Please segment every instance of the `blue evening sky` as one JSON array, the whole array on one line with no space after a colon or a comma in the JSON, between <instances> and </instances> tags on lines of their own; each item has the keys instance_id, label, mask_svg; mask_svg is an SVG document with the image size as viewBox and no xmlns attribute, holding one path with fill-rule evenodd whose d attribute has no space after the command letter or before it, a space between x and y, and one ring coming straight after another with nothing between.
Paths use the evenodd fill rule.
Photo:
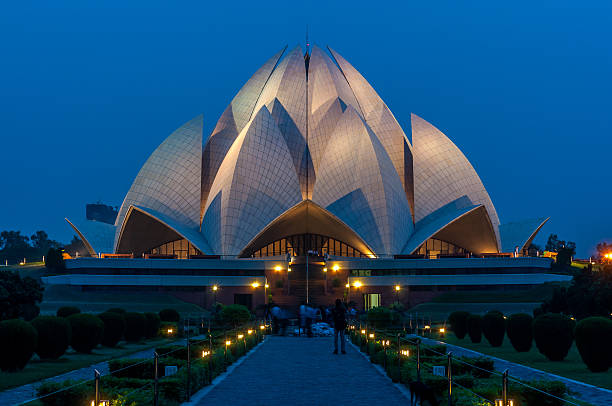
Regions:
<instances>
[{"instance_id":1,"label":"blue evening sky","mask_svg":"<svg viewBox=\"0 0 612 406\"><path fill-rule=\"evenodd\" d=\"M44 228L54 240L69 241L73 234L63 218L84 219L85 203L99 201L119 206L138 170L157 145L178 126L203 112L208 134L226 105L255 70L284 45L304 44L306 23L310 28L311 42L336 49L369 80L409 134L410 111L422 116L446 133L467 156L483 180L503 222L532 217L552 216L537 241L542 243L550 232L577 242L579 257L589 256L597 242L612 239L610 167L612 159L612 122L610 97L612 93L612 10L608 1L472 1L368 2L172 1L20 1L4 3L0 17L0 229L17 229L29 234Z\"/></svg>"}]
</instances>

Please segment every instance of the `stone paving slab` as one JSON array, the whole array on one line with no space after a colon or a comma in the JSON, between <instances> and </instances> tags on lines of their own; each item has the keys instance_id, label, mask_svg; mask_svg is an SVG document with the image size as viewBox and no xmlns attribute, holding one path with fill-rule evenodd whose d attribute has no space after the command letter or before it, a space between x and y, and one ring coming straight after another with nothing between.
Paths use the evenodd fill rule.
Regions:
<instances>
[{"instance_id":1,"label":"stone paving slab","mask_svg":"<svg viewBox=\"0 0 612 406\"><path fill-rule=\"evenodd\" d=\"M314 338L298 337L269 337L264 343L230 374L207 394L198 404L203 406L228 405L245 405L253 406L350 404L354 406L391 405L406 405L409 401L388 378L383 376L373 368L372 364L358 353L353 347L347 344L347 355L332 355L333 341L327 337Z\"/></svg>"},{"instance_id":2,"label":"stone paving slab","mask_svg":"<svg viewBox=\"0 0 612 406\"><path fill-rule=\"evenodd\" d=\"M423 343L436 345L441 344L446 345L448 350L452 351L454 355L472 357L484 356L494 360L494 366L497 371L501 372L507 369L510 376L526 381L531 380L554 380L563 382L573 394L574 397L592 404L596 406L612 406L612 391L607 389L587 384L533 368L518 364L475 351L429 338L420 337ZM412 336L409 338L416 338L416 336Z\"/></svg>"}]
</instances>

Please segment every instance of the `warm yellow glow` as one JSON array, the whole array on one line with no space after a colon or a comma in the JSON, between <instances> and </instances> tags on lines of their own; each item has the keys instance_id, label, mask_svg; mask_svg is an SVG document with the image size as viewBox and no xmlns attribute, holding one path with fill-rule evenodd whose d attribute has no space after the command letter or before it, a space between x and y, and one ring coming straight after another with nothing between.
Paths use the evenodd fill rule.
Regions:
<instances>
[{"instance_id":1,"label":"warm yellow glow","mask_svg":"<svg viewBox=\"0 0 612 406\"><path fill-rule=\"evenodd\" d=\"M361 334L365 335L366 334L366 330L362 329L364 330L361 330Z\"/></svg>"},{"instance_id":2,"label":"warm yellow glow","mask_svg":"<svg viewBox=\"0 0 612 406\"><path fill-rule=\"evenodd\" d=\"M395 289L396 291L400 291L401 288L400 285L395 285Z\"/></svg>"},{"instance_id":3,"label":"warm yellow glow","mask_svg":"<svg viewBox=\"0 0 612 406\"><path fill-rule=\"evenodd\" d=\"M265 325L260 325L260 330L264 330L265 329Z\"/></svg>"},{"instance_id":4,"label":"warm yellow glow","mask_svg":"<svg viewBox=\"0 0 612 406\"><path fill-rule=\"evenodd\" d=\"M360 288L362 285L363 284L359 281L356 281L354 284L354 285L356 288Z\"/></svg>"},{"instance_id":5,"label":"warm yellow glow","mask_svg":"<svg viewBox=\"0 0 612 406\"><path fill-rule=\"evenodd\" d=\"M168 334L172 334L173 333L173 329L172 328L168 328L167 331Z\"/></svg>"},{"instance_id":6,"label":"warm yellow glow","mask_svg":"<svg viewBox=\"0 0 612 406\"><path fill-rule=\"evenodd\" d=\"M248 330L247 333L248 335L252 335L253 334L253 330Z\"/></svg>"},{"instance_id":7,"label":"warm yellow glow","mask_svg":"<svg viewBox=\"0 0 612 406\"><path fill-rule=\"evenodd\" d=\"M111 403L107 400L99 400L98 406L109 406L110 404ZM95 406L95 400L92 400L91 402L91 406Z\"/></svg>"},{"instance_id":8,"label":"warm yellow glow","mask_svg":"<svg viewBox=\"0 0 612 406\"><path fill-rule=\"evenodd\" d=\"M346 288L350 288L350 284L348 282L345 286Z\"/></svg>"},{"instance_id":9,"label":"warm yellow glow","mask_svg":"<svg viewBox=\"0 0 612 406\"><path fill-rule=\"evenodd\" d=\"M231 345L231 341L229 340L228 339L225 343L226 347L227 346Z\"/></svg>"},{"instance_id":10,"label":"warm yellow glow","mask_svg":"<svg viewBox=\"0 0 612 406\"><path fill-rule=\"evenodd\" d=\"M254 288L256 288L260 286L261 285L257 282L254 282L250 285Z\"/></svg>"},{"instance_id":11,"label":"warm yellow glow","mask_svg":"<svg viewBox=\"0 0 612 406\"><path fill-rule=\"evenodd\" d=\"M243 339L244 337L244 335L243 334L239 334L237 337L239 338L237 339Z\"/></svg>"},{"instance_id":12,"label":"warm yellow glow","mask_svg":"<svg viewBox=\"0 0 612 406\"><path fill-rule=\"evenodd\" d=\"M281 271L282 269L282 267L280 266L275 266L274 269L276 271Z\"/></svg>"},{"instance_id":13,"label":"warm yellow glow","mask_svg":"<svg viewBox=\"0 0 612 406\"><path fill-rule=\"evenodd\" d=\"M334 272L338 271L340 269L339 264L338 266L337 264L333 266L332 269Z\"/></svg>"},{"instance_id":14,"label":"warm yellow glow","mask_svg":"<svg viewBox=\"0 0 612 406\"><path fill-rule=\"evenodd\" d=\"M428 325L425 325L424 328L428 330L432 327Z\"/></svg>"},{"instance_id":15,"label":"warm yellow glow","mask_svg":"<svg viewBox=\"0 0 612 406\"><path fill-rule=\"evenodd\" d=\"M323 269L323 272L327 272L327 268L325 266Z\"/></svg>"},{"instance_id":16,"label":"warm yellow glow","mask_svg":"<svg viewBox=\"0 0 612 406\"><path fill-rule=\"evenodd\" d=\"M218 290L218 286L217 285L213 285L212 287L213 291L217 291Z\"/></svg>"},{"instance_id":17,"label":"warm yellow glow","mask_svg":"<svg viewBox=\"0 0 612 406\"><path fill-rule=\"evenodd\" d=\"M444 334L445 332L445 328L440 328L439 331L440 333Z\"/></svg>"},{"instance_id":18,"label":"warm yellow glow","mask_svg":"<svg viewBox=\"0 0 612 406\"><path fill-rule=\"evenodd\" d=\"M269 284L266 283L264 286L266 287L264 288L269 288Z\"/></svg>"},{"instance_id":19,"label":"warm yellow glow","mask_svg":"<svg viewBox=\"0 0 612 406\"><path fill-rule=\"evenodd\" d=\"M209 351L203 351L202 353L202 357L204 358L208 356L210 353Z\"/></svg>"},{"instance_id":20,"label":"warm yellow glow","mask_svg":"<svg viewBox=\"0 0 612 406\"><path fill-rule=\"evenodd\" d=\"M507 402L508 402L507 405L504 405L503 403L503 399L496 399L495 402L495 406L514 406L514 403L512 399L508 399Z\"/></svg>"},{"instance_id":21,"label":"warm yellow glow","mask_svg":"<svg viewBox=\"0 0 612 406\"><path fill-rule=\"evenodd\" d=\"M369 336L370 339L374 339L375 337L376 336L372 333L370 333Z\"/></svg>"},{"instance_id":22,"label":"warm yellow glow","mask_svg":"<svg viewBox=\"0 0 612 406\"><path fill-rule=\"evenodd\" d=\"M291 272L291 268L289 267L287 270L287 272Z\"/></svg>"},{"instance_id":23,"label":"warm yellow glow","mask_svg":"<svg viewBox=\"0 0 612 406\"><path fill-rule=\"evenodd\" d=\"M401 350L400 353L402 355L408 357L409 355L409 350Z\"/></svg>"}]
</instances>

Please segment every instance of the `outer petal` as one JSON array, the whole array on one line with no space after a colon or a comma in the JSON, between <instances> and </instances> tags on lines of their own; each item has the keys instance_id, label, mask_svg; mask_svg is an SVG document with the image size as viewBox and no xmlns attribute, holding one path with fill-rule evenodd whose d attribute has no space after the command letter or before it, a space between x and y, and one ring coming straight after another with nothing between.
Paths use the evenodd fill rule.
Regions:
<instances>
[{"instance_id":1,"label":"outer petal","mask_svg":"<svg viewBox=\"0 0 612 406\"><path fill-rule=\"evenodd\" d=\"M203 151L201 198L201 216L205 205L209 191L221 163L230 147L241 131L251 118L256 104L263 89L285 49L284 48L266 62L247 82L240 90L226 109L217 123L215 128L207 141Z\"/></svg>"},{"instance_id":2,"label":"outer petal","mask_svg":"<svg viewBox=\"0 0 612 406\"><path fill-rule=\"evenodd\" d=\"M199 226L201 158L202 150L202 128L203 120L201 115L182 126L170 135L150 156L141 169L127 194L121 207L115 224L117 228L115 239L115 247L117 247L120 229L130 206L143 206L161 213L188 227L195 227Z\"/></svg>"},{"instance_id":3,"label":"outer petal","mask_svg":"<svg viewBox=\"0 0 612 406\"><path fill-rule=\"evenodd\" d=\"M210 198L206 207L202 225L202 229L214 252L226 255L238 255L247 244L255 236L272 221L288 209L301 201L300 186L291 155L284 138L266 107L264 105L242 132L231 147L219 170L210 192Z\"/></svg>"},{"instance_id":4,"label":"outer petal","mask_svg":"<svg viewBox=\"0 0 612 406\"><path fill-rule=\"evenodd\" d=\"M91 256L97 256L98 253L110 253L114 252L114 247L113 245L115 233L115 226L103 222L87 220L78 224L71 222L67 217L66 220L78 235L84 244Z\"/></svg>"},{"instance_id":5,"label":"outer petal","mask_svg":"<svg viewBox=\"0 0 612 406\"><path fill-rule=\"evenodd\" d=\"M527 249L537 234L548 220L551 217L543 217L541 218L531 219L503 224L499 227L501 238L502 252L513 252L517 246L520 252L525 249Z\"/></svg>"},{"instance_id":6,"label":"outer petal","mask_svg":"<svg viewBox=\"0 0 612 406\"><path fill-rule=\"evenodd\" d=\"M472 203L484 205L494 227L499 250L499 220L492 202L481 180L468 160L452 141L436 128L416 115L412 114L412 133L414 156L415 202L415 218L417 222L438 209L466 194Z\"/></svg>"},{"instance_id":7,"label":"outer petal","mask_svg":"<svg viewBox=\"0 0 612 406\"><path fill-rule=\"evenodd\" d=\"M326 150L321 162L319 175L313 193L313 201L333 213L359 234L378 255L396 253L401 251L413 228L408 204L402 185L389 157L378 139L362 120L357 111L349 106L344 113L327 145Z\"/></svg>"}]
</instances>

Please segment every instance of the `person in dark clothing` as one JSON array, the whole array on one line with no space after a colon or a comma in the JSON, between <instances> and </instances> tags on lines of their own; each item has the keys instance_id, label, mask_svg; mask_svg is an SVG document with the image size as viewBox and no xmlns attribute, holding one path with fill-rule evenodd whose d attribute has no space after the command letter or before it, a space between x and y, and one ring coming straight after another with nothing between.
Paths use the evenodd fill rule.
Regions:
<instances>
[{"instance_id":1,"label":"person in dark clothing","mask_svg":"<svg viewBox=\"0 0 612 406\"><path fill-rule=\"evenodd\" d=\"M341 350L342 354L346 354L345 347L345 329L347 324L346 319L346 310L341 300L336 298L335 306L332 312L332 317L334 329L334 349L333 354L338 354L338 339L340 339L341 345Z\"/></svg>"}]
</instances>

